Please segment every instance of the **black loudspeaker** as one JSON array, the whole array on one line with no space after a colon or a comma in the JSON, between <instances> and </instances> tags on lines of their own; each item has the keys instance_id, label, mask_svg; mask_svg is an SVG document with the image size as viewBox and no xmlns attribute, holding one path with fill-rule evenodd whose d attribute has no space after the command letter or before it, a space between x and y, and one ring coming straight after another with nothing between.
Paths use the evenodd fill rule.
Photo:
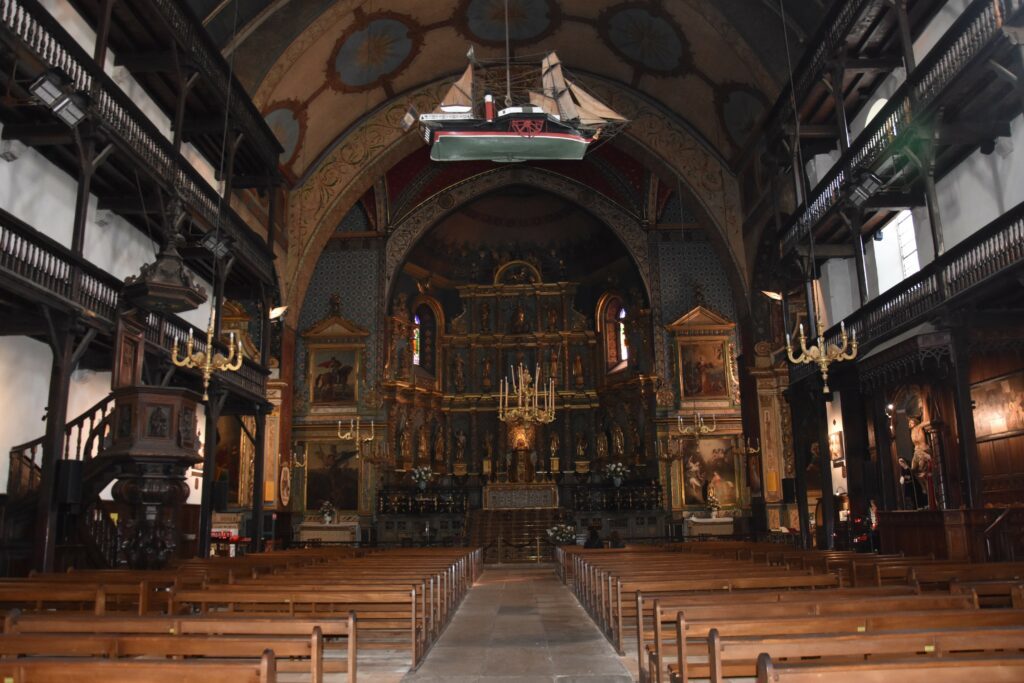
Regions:
<instances>
[{"instance_id":1,"label":"black loudspeaker","mask_svg":"<svg viewBox=\"0 0 1024 683\"><path fill-rule=\"evenodd\" d=\"M785 478L782 480L783 498L784 503L791 504L796 502L796 483L794 478Z\"/></svg>"},{"instance_id":2,"label":"black loudspeaker","mask_svg":"<svg viewBox=\"0 0 1024 683\"><path fill-rule=\"evenodd\" d=\"M57 499L59 503L76 505L81 503L82 475L82 461L74 460L60 460L57 465Z\"/></svg>"}]
</instances>

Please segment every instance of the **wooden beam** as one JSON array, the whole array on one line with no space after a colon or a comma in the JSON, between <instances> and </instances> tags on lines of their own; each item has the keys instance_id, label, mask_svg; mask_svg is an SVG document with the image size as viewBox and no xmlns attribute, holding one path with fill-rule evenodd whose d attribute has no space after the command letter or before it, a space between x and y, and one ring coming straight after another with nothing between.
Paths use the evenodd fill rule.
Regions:
<instances>
[{"instance_id":1,"label":"wooden beam","mask_svg":"<svg viewBox=\"0 0 1024 683\"><path fill-rule=\"evenodd\" d=\"M992 141L1000 137L1009 137L1011 133L1009 121L967 121L944 123L939 127L937 136L939 144L954 144L972 146Z\"/></svg>"},{"instance_id":2,"label":"wooden beam","mask_svg":"<svg viewBox=\"0 0 1024 683\"><path fill-rule=\"evenodd\" d=\"M816 260L835 258L853 258L855 255L851 244L816 244L814 250ZM797 253L803 257L809 257L809 246L801 245L796 248Z\"/></svg>"},{"instance_id":3,"label":"wooden beam","mask_svg":"<svg viewBox=\"0 0 1024 683\"><path fill-rule=\"evenodd\" d=\"M101 210L108 210L120 215L139 214L159 214L162 204L161 198L152 195L142 198L137 194L101 197L98 200L97 208Z\"/></svg>"},{"instance_id":4,"label":"wooden beam","mask_svg":"<svg viewBox=\"0 0 1024 683\"><path fill-rule=\"evenodd\" d=\"M911 192L880 192L875 194L866 201L863 206L864 209L884 209L899 210L916 207L924 206L925 201L923 192L919 191Z\"/></svg>"},{"instance_id":5,"label":"wooden beam","mask_svg":"<svg viewBox=\"0 0 1024 683\"><path fill-rule=\"evenodd\" d=\"M836 126L829 124L804 124L800 126L800 132L801 138L818 139L835 139L837 136ZM783 127L786 133L791 135L795 133L795 125L787 123Z\"/></svg>"},{"instance_id":6,"label":"wooden beam","mask_svg":"<svg viewBox=\"0 0 1024 683\"><path fill-rule=\"evenodd\" d=\"M843 64L845 71L851 71L861 73L882 72L887 73L903 65L902 57L881 57L879 58L866 58L844 59Z\"/></svg>"},{"instance_id":7,"label":"wooden beam","mask_svg":"<svg viewBox=\"0 0 1024 683\"><path fill-rule=\"evenodd\" d=\"M73 131L65 124L58 121L53 123L10 124L3 126L3 139L12 139L17 140L29 146L57 146L70 145L74 143Z\"/></svg>"},{"instance_id":8,"label":"wooden beam","mask_svg":"<svg viewBox=\"0 0 1024 683\"><path fill-rule=\"evenodd\" d=\"M172 50L158 50L154 51L127 53L118 53L115 59L115 64L124 67L134 74L149 73L175 73L178 69L197 70L197 66L180 53L176 58Z\"/></svg>"}]
</instances>

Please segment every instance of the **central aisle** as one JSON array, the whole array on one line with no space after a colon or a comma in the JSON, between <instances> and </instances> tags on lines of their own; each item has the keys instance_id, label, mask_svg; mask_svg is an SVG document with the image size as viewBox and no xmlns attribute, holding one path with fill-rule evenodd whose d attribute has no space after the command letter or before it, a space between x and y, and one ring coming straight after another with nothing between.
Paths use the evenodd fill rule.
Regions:
<instances>
[{"instance_id":1,"label":"central aisle","mask_svg":"<svg viewBox=\"0 0 1024 683\"><path fill-rule=\"evenodd\" d=\"M559 582L550 565L488 567L468 594L450 624L417 671L407 675L403 680L424 683L487 681L546 681L596 683L629 683L632 679L612 647L566 587Z\"/></svg>"}]
</instances>

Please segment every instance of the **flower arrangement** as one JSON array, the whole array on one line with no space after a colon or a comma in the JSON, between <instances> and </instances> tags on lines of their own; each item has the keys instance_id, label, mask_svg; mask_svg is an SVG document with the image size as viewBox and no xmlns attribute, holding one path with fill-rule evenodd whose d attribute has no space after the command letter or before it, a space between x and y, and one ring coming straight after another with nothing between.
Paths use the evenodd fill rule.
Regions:
<instances>
[{"instance_id":1,"label":"flower arrangement","mask_svg":"<svg viewBox=\"0 0 1024 683\"><path fill-rule=\"evenodd\" d=\"M411 472L411 479L417 484L424 487L430 480L433 474L429 466L420 466L412 469Z\"/></svg>"},{"instance_id":2,"label":"flower arrangement","mask_svg":"<svg viewBox=\"0 0 1024 683\"><path fill-rule=\"evenodd\" d=\"M610 462L604 467L604 472L607 477L613 479L621 479L625 478L627 471L625 464L621 462Z\"/></svg>"},{"instance_id":3,"label":"flower arrangement","mask_svg":"<svg viewBox=\"0 0 1024 683\"><path fill-rule=\"evenodd\" d=\"M333 504L328 500L324 500L319 510L323 523L327 524L331 524L336 513L336 510Z\"/></svg>"},{"instance_id":4,"label":"flower arrangement","mask_svg":"<svg viewBox=\"0 0 1024 683\"><path fill-rule=\"evenodd\" d=\"M707 493L705 502L706 504L706 508L712 516L715 516L721 508L721 505L717 497L713 488L709 486Z\"/></svg>"},{"instance_id":5,"label":"flower arrangement","mask_svg":"<svg viewBox=\"0 0 1024 683\"><path fill-rule=\"evenodd\" d=\"M558 545L562 545L575 544L576 540L575 527L564 524L557 524L545 530L551 543Z\"/></svg>"}]
</instances>

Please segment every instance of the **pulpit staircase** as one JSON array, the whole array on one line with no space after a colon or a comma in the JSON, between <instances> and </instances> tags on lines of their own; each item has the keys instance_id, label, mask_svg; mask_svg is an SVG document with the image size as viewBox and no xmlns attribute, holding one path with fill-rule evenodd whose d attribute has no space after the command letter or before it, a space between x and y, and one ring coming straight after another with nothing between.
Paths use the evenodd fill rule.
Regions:
<instances>
[{"instance_id":1,"label":"pulpit staircase","mask_svg":"<svg viewBox=\"0 0 1024 683\"><path fill-rule=\"evenodd\" d=\"M470 513L467 532L470 547L484 547L484 562L489 564L502 563L549 562L553 560L553 546L548 542L546 530L556 524L566 522L566 513L559 508L534 508L536 509L475 510Z\"/></svg>"},{"instance_id":2,"label":"pulpit staircase","mask_svg":"<svg viewBox=\"0 0 1024 683\"><path fill-rule=\"evenodd\" d=\"M110 462L97 457L108 444L112 426L114 399L112 393L66 424L64 431L64 445L58 465L58 485L57 502L62 510L62 523L57 536L57 570L72 566L98 568L115 566L117 554L117 528L109 513L100 505L99 494L114 478L116 473ZM3 551L0 555L0 574L15 575L27 572L33 545L41 479L41 468L45 436L14 447L10 451L9 475L0 524Z\"/></svg>"}]
</instances>

